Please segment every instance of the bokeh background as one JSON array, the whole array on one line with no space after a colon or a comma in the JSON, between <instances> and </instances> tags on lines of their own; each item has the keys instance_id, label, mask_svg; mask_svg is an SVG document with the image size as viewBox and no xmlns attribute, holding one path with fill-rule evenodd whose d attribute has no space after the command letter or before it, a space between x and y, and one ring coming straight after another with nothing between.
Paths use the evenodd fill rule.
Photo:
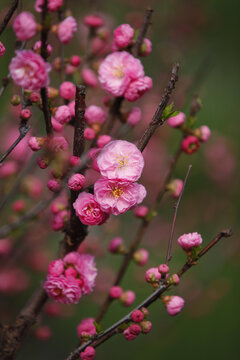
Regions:
<instances>
[{"instance_id":1,"label":"bokeh background","mask_svg":"<svg viewBox=\"0 0 240 360\"><path fill-rule=\"evenodd\" d=\"M177 317L171 318L167 315L161 302L154 303L150 310L150 319L153 323L152 332L145 336L140 336L133 342L126 342L122 336L116 336L97 349L97 359L147 359L167 358L171 360L176 358L215 359L229 359L234 360L239 358L239 303L240 299L239 278L240 253L239 236L239 170L239 84L239 2L235 0L181 0L152 0L147 3L141 0L101 1L72 1L67 2L78 22L95 6L105 15L111 28L126 22L136 27L140 26L146 5L153 7L154 12L151 30L148 34L153 43L153 52L143 60L146 74L153 76L154 90L140 102L144 113L144 124L150 120L158 103L173 63L178 61L180 65L179 81L174 94L175 107L188 114L193 94L198 93L203 105L197 117L199 125L208 125L213 132L209 142L201 146L198 152L192 156L182 155L174 175L183 179L189 164L193 166L180 208L176 226L175 239L183 233L196 231L201 233L205 244L223 228L232 227L234 234L232 238L223 240L193 269L186 274L178 287L170 292L185 297L185 308ZM76 307L66 306L62 308L62 316L52 319L43 314L38 321L52 327L53 335L47 342L41 342L34 337L34 330L26 340L18 355L18 360L63 359L77 343L76 326L82 318L95 315L121 261L121 257L110 255L107 251L108 241L115 236L122 236L128 244L133 238L138 222L131 213L114 219L102 229L92 229L84 248L95 253L99 272L96 293L81 300ZM40 218L39 222L12 234L17 250L17 258L23 269L30 273L27 291L11 295L0 294L0 313L2 319L11 321L42 278L48 262L56 252L61 235L51 232L47 214ZM144 281L145 270L164 261L173 210L173 200L166 196L160 206L158 215L144 238L143 246L150 251L150 261L143 269L131 264L123 283L123 287L135 289L138 303L152 291ZM159 130L146 151L147 165L142 179L150 192L145 204L149 204L156 193L157 187L166 170L170 155L177 149L181 134L165 127ZM15 38L10 25L1 38L7 49L6 55L0 60L0 77L6 76L8 64L14 50ZM1 137L3 143L5 126L16 122L8 103L14 87L10 85L1 100ZM115 302L104 320L103 326L107 327L128 311ZM176 247L176 240L173 247L172 271L177 271L185 260L183 252ZM80 30L72 44L66 47L66 54L77 53L82 55L81 36ZM42 255L41 266L33 271L30 260L36 248ZM12 219L10 203L5 213L1 217L1 225ZM33 11L34 1L22 0L23 9ZM0 11L3 14L11 1L1 0ZM41 130L39 113L34 120ZM136 136L140 135L144 125L136 131ZM7 189L4 182L1 197Z\"/></svg>"}]
</instances>

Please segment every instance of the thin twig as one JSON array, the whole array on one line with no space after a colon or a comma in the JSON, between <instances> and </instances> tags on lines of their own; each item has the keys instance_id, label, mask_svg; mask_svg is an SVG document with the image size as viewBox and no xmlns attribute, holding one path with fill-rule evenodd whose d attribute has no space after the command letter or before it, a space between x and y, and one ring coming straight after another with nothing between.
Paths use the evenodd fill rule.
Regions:
<instances>
[{"instance_id":1,"label":"thin twig","mask_svg":"<svg viewBox=\"0 0 240 360\"><path fill-rule=\"evenodd\" d=\"M80 346L69 355L65 360L75 360L79 359L79 355L87 346L91 346L96 347L100 345L111 337L119 332L117 331L122 324L128 324L131 320L131 315L134 310L140 309L143 307L148 307L160 297L166 290L172 286L167 282L165 283L160 283L159 287L148 297L142 302L133 310L121 319L107 329L101 333L97 335L92 337L89 341ZM232 234L231 228L220 232L195 258L183 265L183 266L178 272L178 276L180 277L188 270L204 255L215 245L218 243L221 238L226 237L230 237Z\"/></svg>"},{"instance_id":2,"label":"thin twig","mask_svg":"<svg viewBox=\"0 0 240 360\"><path fill-rule=\"evenodd\" d=\"M174 206L174 214L171 228L170 235L169 239L167 252L166 259L166 263L168 266L168 264L171 259L171 251L173 238L175 227L176 219L179 206L181 200L185 189L185 187L192 165L189 165L187 173L184 180L182 189L178 199L175 205Z\"/></svg>"},{"instance_id":3,"label":"thin twig","mask_svg":"<svg viewBox=\"0 0 240 360\"><path fill-rule=\"evenodd\" d=\"M178 76L179 64L175 64L173 67L170 80L167 86L164 90L164 94L163 95L160 103L153 117L153 118L148 127L145 131L138 143L138 148L142 151L144 150L150 139L156 130L159 126L163 125L164 121L162 117L164 111L169 101L170 97L171 94L175 87L175 85L178 79Z\"/></svg>"},{"instance_id":4,"label":"thin twig","mask_svg":"<svg viewBox=\"0 0 240 360\"><path fill-rule=\"evenodd\" d=\"M137 57L140 54L141 46L146 35L148 28L151 23L151 18L153 13L153 9L149 8L147 10L146 8L145 17L142 26L140 30L135 44L132 50L132 54Z\"/></svg>"},{"instance_id":5,"label":"thin twig","mask_svg":"<svg viewBox=\"0 0 240 360\"><path fill-rule=\"evenodd\" d=\"M14 13L18 6L18 0L14 0L11 7L5 16L2 23L1 22L0 29L0 35L2 34L12 17Z\"/></svg>"}]
</instances>

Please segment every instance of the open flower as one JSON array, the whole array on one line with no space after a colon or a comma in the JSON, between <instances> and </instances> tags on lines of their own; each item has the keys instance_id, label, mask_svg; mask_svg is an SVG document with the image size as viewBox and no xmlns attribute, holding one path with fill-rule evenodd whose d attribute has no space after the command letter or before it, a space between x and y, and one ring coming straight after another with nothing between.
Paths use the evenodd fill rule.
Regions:
<instances>
[{"instance_id":1,"label":"open flower","mask_svg":"<svg viewBox=\"0 0 240 360\"><path fill-rule=\"evenodd\" d=\"M86 225L100 225L104 223L107 219L108 218L107 214L102 211L99 204L98 204L93 195L85 192L83 192L78 195L78 197L74 203L73 206L76 212L76 214L79 218L82 223Z\"/></svg>"}]
</instances>

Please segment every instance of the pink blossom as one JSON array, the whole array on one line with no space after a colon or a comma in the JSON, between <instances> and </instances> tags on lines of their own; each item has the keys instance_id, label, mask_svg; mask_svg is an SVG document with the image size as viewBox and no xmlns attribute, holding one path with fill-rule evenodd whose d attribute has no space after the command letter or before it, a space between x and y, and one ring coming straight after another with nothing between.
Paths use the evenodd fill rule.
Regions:
<instances>
[{"instance_id":1,"label":"pink blossom","mask_svg":"<svg viewBox=\"0 0 240 360\"><path fill-rule=\"evenodd\" d=\"M98 106L92 105L88 107L87 108L85 112L85 117L86 121L89 125L96 124L101 124L105 123L106 119L106 115L102 108Z\"/></svg>"},{"instance_id":2,"label":"pink blossom","mask_svg":"<svg viewBox=\"0 0 240 360\"><path fill-rule=\"evenodd\" d=\"M101 135L100 137L99 135L97 142L97 146L100 148L102 148L112 140L111 136L107 135Z\"/></svg>"},{"instance_id":3,"label":"pink blossom","mask_svg":"<svg viewBox=\"0 0 240 360\"><path fill-rule=\"evenodd\" d=\"M198 131L200 139L203 142L207 142L209 139L211 135L211 131L208 126L204 125L202 126L198 129L197 128L196 132Z\"/></svg>"},{"instance_id":4,"label":"pink blossom","mask_svg":"<svg viewBox=\"0 0 240 360\"><path fill-rule=\"evenodd\" d=\"M167 275L165 274L169 273L170 270L167 264L160 264L158 268L159 273L162 275Z\"/></svg>"},{"instance_id":5,"label":"pink blossom","mask_svg":"<svg viewBox=\"0 0 240 360\"><path fill-rule=\"evenodd\" d=\"M161 279L161 274L159 272L157 267L153 267L155 268L151 268L146 271L145 276L145 280L150 283L158 282L157 281Z\"/></svg>"},{"instance_id":6,"label":"pink blossom","mask_svg":"<svg viewBox=\"0 0 240 360\"><path fill-rule=\"evenodd\" d=\"M81 254L81 255L77 253L79 256L77 264L75 265L75 269L76 269L79 275L79 285L84 295L86 295L92 292L94 288L95 284L95 280L97 275L97 269L94 261L94 257L88 254Z\"/></svg>"},{"instance_id":7,"label":"pink blossom","mask_svg":"<svg viewBox=\"0 0 240 360\"><path fill-rule=\"evenodd\" d=\"M22 109L20 113L20 118L24 120L28 120L31 116L32 114L30 110L26 108L27 109Z\"/></svg>"},{"instance_id":8,"label":"pink blossom","mask_svg":"<svg viewBox=\"0 0 240 360\"><path fill-rule=\"evenodd\" d=\"M184 299L178 296L165 296L163 300L166 306L167 313L171 316L175 316L176 315L181 311L184 306Z\"/></svg>"},{"instance_id":9,"label":"pink blossom","mask_svg":"<svg viewBox=\"0 0 240 360\"><path fill-rule=\"evenodd\" d=\"M169 283L174 285L178 285L180 283L180 279L178 275L176 274L175 274L171 275L171 276L168 280Z\"/></svg>"},{"instance_id":10,"label":"pink blossom","mask_svg":"<svg viewBox=\"0 0 240 360\"><path fill-rule=\"evenodd\" d=\"M152 79L149 77L147 75L136 80L131 82L124 93L124 97L127 101L132 102L136 101L137 100L141 97L148 91L152 89Z\"/></svg>"},{"instance_id":11,"label":"pink blossom","mask_svg":"<svg viewBox=\"0 0 240 360\"><path fill-rule=\"evenodd\" d=\"M69 60L71 65L75 67L77 67L81 64L82 60L80 57L81 56L76 55L72 55Z\"/></svg>"},{"instance_id":12,"label":"pink blossom","mask_svg":"<svg viewBox=\"0 0 240 360\"><path fill-rule=\"evenodd\" d=\"M121 295L120 300L123 305L127 307L131 306L135 300L136 297L134 292L132 290L128 290L126 291Z\"/></svg>"},{"instance_id":13,"label":"pink blossom","mask_svg":"<svg viewBox=\"0 0 240 360\"><path fill-rule=\"evenodd\" d=\"M95 356L96 351L95 351L94 347L90 346L88 346L84 349L85 350L81 352L80 355L81 360L93 360Z\"/></svg>"},{"instance_id":14,"label":"pink blossom","mask_svg":"<svg viewBox=\"0 0 240 360\"><path fill-rule=\"evenodd\" d=\"M42 181L38 178L32 175L28 175L23 181L22 190L32 198L35 199L39 198L41 195L43 190L43 186Z\"/></svg>"},{"instance_id":15,"label":"pink blossom","mask_svg":"<svg viewBox=\"0 0 240 360\"><path fill-rule=\"evenodd\" d=\"M68 106L67 105L63 105L58 107L54 115L55 120L59 122L62 125L71 121L72 117L71 112Z\"/></svg>"},{"instance_id":16,"label":"pink blossom","mask_svg":"<svg viewBox=\"0 0 240 360\"><path fill-rule=\"evenodd\" d=\"M63 226L64 228L65 223L68 219L68 212L65 210L63 210L56 214L55 215L54 217L51 225L53 230L56 231L62 230Z\"/></svg>"},{"instance_id":17,"label":"pink blossom","mask_svg":"<svg viewBox=\"0 0 240 360\"><path fill-rule=\"evenodd\" d=\"M63 0L48 0L48 10L51 12L57 11L62 5L63 4ZM42 7L44 3L44 0L36 0L35 6L35 10L38 12L42 12Z\"/></svg>"},{"instance_id":18,"label":"pink blossom","mask_svg":"<svg viewBox=\"0 0 240 360\"><path fill-rule=\"evenodd\" d=\"M78 174L74 174L69 178L68 183L69 188L74 191L78 191L82 189L85 184L85 178L82 174L76 173Z\"/></svg>"},{"instance_id":19,"label":"pink blossom","mask_svg":"<svg viewBox=\"0 0 240 360\"><path fill-rule=\"evenodd\" d=\"M28 144L32 151L39 151L44 144L45 140L44 138L38 137L30 137L28 143Z\"/></svg>"},{"instance_id":20,"label":"pink blossom","mask_svg":"<svg viewBox=\"0 0 240 360\"><path fill-rule=\"evenodd\" d=\"M75 117L75 101L70 102L67 106L69 107L70 111L72 117Z\"/></svg>"},{"instance_id":21,"label":"pink blossom","mask_svg":"<svg viewBox=\"0 0 240 360\"><path fill-rule=\"evenodd\" d=\"M58 181L55 179L50 179L47 184L48 189L53 192L58 192L60 189L60 185L59 181Z\"/></svg>"},{"instance_id":22,"label":"pink blossom","mask_svg":"<svg viewBox=\"0 0 240 360\"><path fill-rule=\"evenodd\" d=\"M13 175L17 172L18 168L17 163L14 161L6 161L5 164L4 162L0 168L0 177L2 178L6 178Z\"/></svg>"},{"instance_id":23,"label":"pink blossom","mask_svg":"<svg viewBox=\"0 0 240 360\"><path fill-rule=\"evenodd\" d=\"M32 90L39 90L43 87L48 86L49 82L48 73L50 70L50 65L44 61L42 57L31 50L23 50L21 51L16 51L16 55L11 61L9 68L11 76L14 82L25 89Z\"/></svg>"},{"instance_id":24,"label":"pink blossom","mask_svg":"<svg viewBox=\"0 0 240 360\"><path fill-rule=\"evenodd\" d=\"M36 93L37 92L33 92L29 95L31 96L29 97L32 103L38 103L40 99L40 94Z\"/></svg>"},{"instance_id":25,"label":"pink blossom","mask_svg":"<svg viewBox=\"0 0 240 360\"><path fill-rule=\"evenodd\" d=\"M140 323L140 324L142 331L143 334L145 334L149 333L152 327L152 323L149 321L145 320Z\"/></svg>"},{"instance_id":26,"label":"pink blossom","mask_svg":"<svg viewBox=\"0 0 240 360\"><path fill-rule=\"evenodd\" d=\"M148 211L148 207L143 205L139 205L141 206L137 206L136 209L135 207L133 211L136 217L141 218L145 217L147 215Z\"/></svg>"},{"instance_id":27,"label":"pink blossom","mask_svg":"<svg viewBox=\"0 0 240 360\"><path fill-rule=\"evenodd\" d=\"M14 212L19 212L21 213L26 207L26 202L24 200L20 199L18 200L17 200L13 203L12 208Z\"/></svg>"},{"instance_id":28,"label":"pink blossom","mask_svg":"<svg viewBox=\"0 0 240 360\"><path fill-rule=\"evenodd\" d=\"M137 250L134 254L133 258L136 263L140 266L144 266L147 262L149 258L149 254L147 250L145 249L141 249Z\"/></svg>"},{"instance_id":29,"label":"pink blossom","mask_svg":"<svg viewBox=\"0 0 240 360\"><path fill-rule=\"evenodd\" d=\"M41 47L42 43L40 39L39 41L38 41L34 44L33 49L36 53L40 54L41 52ZM47 51L49 57L52 53L52 46L49 44L47 44Z\"/></svg>"},{"instance_id":30,"label":"pink blossom","mask_svg":"<svg viewBox=\"0 0 240 360\"><path fill-rule=\"evenodd\" d=\"M125 181L135 181L139 179L141 175L144 165L144 160L142 154L138 148L134 144L127 141L121 140L116 140L109 143L103 148L98 156L97 161L100 171L102 176L111 179L117 179Z\"/></svg>"},{"instance_id":31,"label":"pink blossom","mask_svg":"<svg viewBox=\"0 0 240 360\"><path fill-rule=\"evenodd\" d=\"M78 167L81 163L81 159L79 157L75 156L71 156L69 160L69 162L71 166L74 166L78 165Z\"/></svg>"},{"instance_id":32,"label":"pink blossom","mask_svg":"<svg viewBox=\"0 0 240 360\"><path fill-rule=\"evenodd\" d=\"M83 80L85 84L89 86L94 88L98 86L98 82L97 77L94 71L90 69L84 68L81 73L82 77Z\"/></svg>"},{"instance_id":33,"label":"pink blossom","mask_svg":"<svg viewBox=\"0 0 240 360\"><path fill-rule=\"evenodd\" d=\"M10 268L6 270L2 269L0 273L0 292L9 294L10 293L16 293L24 291L28 287L29 283L29 280L27 275L22 269L18 268Z\"/></svg>"},{"instance_id":34,"label":"pink blossom","mask_svg":"<svg viewBox=\"0 0 240 360\"><path fill-rule=\"evenodd\" d=\"M8 256L12 249L12 244L10 240L11 239L6 238L4 239L0 239L0 256L4 257Z\"/></svg>"},{"instance_id":35,"label":"pink blossom","mask_svg":"<svg viewBox=\"0 0 240 360\"><path fill-rule=\"evenodd\" d=\"M144 319L144 315L142 311L140 310L134 310L131 314L131 318L133 322L138 323L142 322Z\"/></svg>"},{"instance_id":36,"label":"pink blossom","mask_svg":"<svg viewBox=\"0 0 240 360\"><path fill-rule=\"evenodd\" d=\"M200 246L202 242L202 238L200 234L196 232L192 233L184 234L177 239L178 243L183 249L187 251L191 249L193 247L198 247Z\"/></svg>"},{"instance_id":37,"label":"pink blossom","mask_svg":"<svg viewBox=\"0 0 240 360\"><path fill-rule=\"evenodd\" d=\"M85 128L84 133L84 138L87 140L92 140L94 139L96 135L95 131L91 128Z\"/></svg>"},{"instance_id":38,"label":"pink blossom","mask_svg":"<svg viewBox=\"0 0 240 360\"><path fill-rule=\"evenodd\" d=\"M134 340L136 337L137 336L130 331L130 327L129 327L123 331L123 334L126 340L129 341Z\"/></svg>"},{"instance_id":39,"label":"pink blossom","mask_svg":"<svg viewBox=\"0 0 240 360\"><path fill-rule=\"evenodd\" d=\"M59 137L55 136L56 137L51 138L48 144L49 148L52 152L56 152L63 151L67 150L68 146L68 144L64 137L60 136Z\"/></svg>"},{"instance_id":40,"label":"pink blossom","mask_svg":"<svg viewBox=\"0 0 240 360\"><path fill-rule=\"evenodd\" d=\"M55 276L59 276L63 274L64 270L64 264L62 260L60 259L56 259L58 260L54 260L49 264L48 269L48 275Z\"/></svg>"},{"instance_id":41,"label":"pink blossom","mask_svg":"<svg viewBox=\"0 0 240 360\"><path fill-rule=\"evenodd\" d=\"M90 27L94 27L94 28L102 26L104 23L102 18L98 15L91 14L87 16L85 16L84 20L84 24Z\"/></svg>"},{"instance_id":42,"label":"pink blossom","mask_svg":"<svg viewBox=\"0 0 240 360\"><path fill-rule=\"evenodd\" d=\"M174 179L167 185L167 189L170 191L171 195L175 198L178 198L179 197L182 190L183 185L183 181L180 179Z\"/></svg>"},{"instance_id":43,"label":"pink blossom","mask_svg":"<svg viewBox=\"0 0 240 360\"><path fill-rule=\"evenodd\" d=\"M61 308L59 304L57 303L52 303L54 302L50 303L50 302L46 304L44 308L44 312L48 315L52 317L57 317L61 315Z\"/></svg>"},{"instance_id":44,"label":"pink blossom","mask_svg":"<svg viewBox=\"0 0 240 360\"><path fill-rule=\"evenodd\" d=\"M71 267L67 268L66 269L64 272L64 275L67 277L71 277L69 276L76 278L78 275L77 271L73 268Z\"/></svg>"},{"instance_id":45,"label":"pink blossom","mask_svg":"<svg viewBox=\"0 0 240 360\"><path fill-rule=\"evenodd\" d=\"M35 18L32 13L31 13L27 11L23 11L16 17L13 23L13 28L15 33L17 37L20 41L26 41L30 39L36 35L38 26L37 25Z\"/></svg>"},{"instance_id":46,"label":"pink blossom","mask_svg":"<svg viewBox=\"0 0 240 360\"><path fill-rule=\"evenodd\" d=\"M131 43L132 40L134 36L134 29L128 24L123 24L119 26L114 30L114 42L117 47L121 49L128 47Z\"/></svg>"},{"instance_id":47,"label":"pink blossom","mask_svg":"<svg viewBox=\"0 0 240 360\"><path fill-rule=\"evenodd\" d=\"M65 304L70 304L72 303L77 304L82 295L81 289L80 288L76 279L72 278L66 278L65 276L61 275L59 276L48 276L47 279L44 284L44 288L50 298L54 299L57 302Z\"/></svg>"},{"instance_id":48,"label":"pink blossom","mask_svg":"<svg viewBox=\"0 0 240 360\"><path fill-rule=\"evenodd\" d=\"M141 56L146 56L150 54L152 50L152 43L149 39L145 38L144 37L143 42L141 46L140 53Z\"/></svg>"},{"instance_id":49,"label":"pink blossom","mask_svg":"<svg viewBox=\"0 0 240 360\"><path fill-rule=\"evenodd\" d=\"M103 179L100 179L95 182L94 187L94 195L96 200L100 206L103 211L109 214L117 215L121 214L125 212L137 204L141 203L146 195L146 190L144 186L140 184L136 183L132 183L128 181L123 181Z\"/></svg>"},{"instance_id":50,"label":"pink blossom","mask_svg":"<svg viewBox=\"0 0 240 360\"><path fill-rule=\"evenodd\" d=\"M65 44L68 44L72 39L74 34L77 30L77 23L74 17L70 16L69 16L63 20L59 25L58 30L58 37L61 42Z\"/></svg>"},{"instance_id":51,"label":"pink blossom","mask_svg":"<svg viewBox=\"0 0 240 360\"><path fill-rule=\"evenodd\" d=\"M66 81L61 84L59 89L60 93L60 95L63 99L68 100L72 100L75 96L76 89L74 84L73 83L69 81Z\"/></svg>"},{"instance_id":52,"label":"pink blossom","mask_svg":"<svg viewBox=\"0 0 240 360\"><path fill-rule=\"evenodd\" d=\"M184 152L188 154L192 154L197 151L200 145L200 143L197 137L192 135L186 137L182 140L181 147Z\"/></svg>"},{"instance_id":53,"label":"pink blossom","mask_svg":"<svg viewBox=\"0 0 240 360\"><path fill-rule=\"evenodd\" d=\"M51 119L52 126L54 131L57 132L62 132L63 126L62 124L61 124L57 121L56 120L53 116Z\"/></svg>"},{"instance_id":54,"label":"pink blossom","mask_svg":"<svg viewBox=\"0 0 240 360\"><path fill-rule=\"evenodd\" d=\"M38 340L45 341L49 339L50 337L51 339L52 333L51 329L47 326L41 325L43 326L39 326L35 331L35 335Z\"/></svg>"},{"instance_id":55,"label":"pink blossom","mask_svg":"<svg viewBox=\"0 0 240 360\"><path fill-rule=\"evenodd\" d=\"M113 299L117 299L122 295L123 291L121 287L119 286L115 286L111 287L111 288L109 292L109 296Z\"/></svg>"},{"instance_id":56,"label":"pink blossom","mask_svg":"<svg viewBox=\"0 0 240 360\"><path fill-rule=\"evenodd\" d=\"M65 256L63 259L64 264L67 265L71 265L72 267L72 265L76 266L79 260L79 252L78 254L75 250L74 252L71 252L66 255Z\"/></svg>"},{"instance_id":57,"label":"pink blossom","mask_svg":"<svg viewBox=\"0 0 240 360\"><path fill-rule=\"evenodd\" d=\"M96 334L96 329L94 323L95 319L93 318L85 318L78 324L77 329L77 334L80 339L82 339L83 336L87 335L92 336Z\"/></svg>"},{"instance_id":58,"label":"pink blossom","mask_svg":"<svg viewBox=\"0 0 240 360\"><path fill-rule=\"evenodd\" d=\"M115 96L122 96L128 88L131 81L136 80L144 77L144 72L143 67L140 61L127 52L123 51L121 52L115 52L107 56L100 66L98 72L99 76L99 80L102 86L106 91Z\"/></svg>"},{"instance_id":59,"label":"pink blossom","mask_svg":"<svg viewBox=\"0 0 240 360\"><path fill-rule=\"evenodd\" d=\"M120 237L116 237L114 238L110 241L109 246L108 248L111 253L118 253L121 249L123 245L123 239Z\"/></svg>"},{"instance_id":60,"label":"pink blossom","mask_svg":"<svg viewBox=\"0 0 240 360\"><path fill-rule=\"evenodd\" d=\"M6 50L2 42L0 40L0 58L3 56Z\"/></svg>"},{"instance_id":61,"label":"pink blossom","mask_svg":"<svg viewBox=\"0 0 240 360\"><path fill-rule=\"evenodd\" d=\"M85 192L83 192L78 195L78 197L74 203L73 206L76 212L76 214L79 218L82 223L86 225L100 225L104 223L107 219L108 217L105 212L102 211L99 204L98 204L93 195Z\"/></svg>"},{"instance_id":62,"label":"pink blossom","mask_svg":"<svg viewBox=\"0 0 240 360\"><path fill-rule=\"evenodd\" d=\"M182 125L184 123L186 116L183 112L180 112L176 115L171 117L167 120L167 124L171 127L178 127Z\"/></svg>"},{"instance_id":63,"label":"pink blossom","mask_svg":"<svg viewBox=\"0 0 240 360\"><path fill-rule=\"evenodd\" d=\"M138 107L133 107L129 113L126 122L127 120L127 124L133 127L137 125L140 121L142 116L142 112L140 108Z\"/></svg>"}]
</instances>

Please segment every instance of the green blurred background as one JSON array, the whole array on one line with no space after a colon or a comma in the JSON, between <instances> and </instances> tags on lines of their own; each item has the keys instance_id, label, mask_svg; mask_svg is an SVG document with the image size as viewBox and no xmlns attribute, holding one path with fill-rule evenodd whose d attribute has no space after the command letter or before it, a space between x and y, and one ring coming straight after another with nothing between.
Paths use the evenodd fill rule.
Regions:
<instances>
[{"instance_id":1,"label":"green blurred background","mask_svg":"<svg viewBox=\"0 0 240 360\"><path fill-rule=\"evenodd\" d=\"M232 238L224 240L202 259L199 264L185 275L178 288L171 290L171 294L183 296L185 300L184 310L176 317L170 319L159 300L150 308L150 319L153 323L152 332L145 336L140 336L133 342L126 342L122 336L116 336L97 349L97 359L150 359L167 358L171 360L176 358L213 359L239 359L238 337L240 291L239 286L239 257L240 253L238 216L240 199L238 195L239 177L238 167L239 145L239 77L240 73L239 60L239 14L240 8L238 0L181 0L162 0L145 2L141 0L101 1L92 2L71 0L68 4L77 20L89 12L89 7L97 4L98 9L110 17L113 28L122 23L138 24L142 19L146 5L154 8L154 12L150 37L153 43L153 50L150 56L143 60L146 74L153 77L155 95L160 94L168 78L172 64L177 61L180 63L180 74L174 98L176 107L188 112L193 94L197 91L204 105L198 115L198 123L208 125L212 131L212 137L208 144L202 146L198 153L190 157L183 154L174 176L183 178L189 163L193 166L177 219L175 238L185 232L197 231L202 234L204 242L210 241L222 228L232 227L234 234ZM17 358L21 360L33 359L37 360L44 359L59 360L64 358L77 343L76 326L83 317L94 316L104 295L100 291L95 295L89 296L81 300L78 306L64 310L64 317L49 320L44 314L42 321L53 329L53 335L50 340L41 343L31 335L26 340ZM137 293L137 303L151 292L151 287L144 283L144 272L150 265L155 266L164 261L166 247L173 210L173 201L166 197L159 208L159 215L153 222L152 230L144 237L144 245L151 253L149 265L141 268L131 264L123 284L123 288L131 288ZM106 230L102 230L101 244L106 251L109 238L120 235L130 242L138 222L131 214L122 217L122 226L116 218L111 221ZM12 297L6 297L2 300L17 313L39 281L42 275L32 273L31 287L26 293ZM155 139L163 144L165 150L171 153L176 149L179 139L179 133L164 128ZM97 261L100 273L106 271L111 280L122 259L106 254L106 259L99 255ZM104 327L111 324L128 311L116 303L112 305L104 321ZM174 244L172 266L172 270L176 272L185 260L183 253ZM8 49L10 54L14 47L14 36L10 26L1 39ZM6 117L7 107L10 91L10 87L1 100L1 112ZM10 55L6 55L1 61L0 77L6 75ZM50 246L54 255L60 235L51 235ZM22 0L23 8L33 10L34 1ZM149 112L154 112L154 102L149 95L148 99L151 110L146 110L146 118ZM10 1L1 0L0 11L9 6ZM94 229L86 243L93 241L98 229ZM151 180L145 176L146 184L151 184ZM168 157L164 156L163 165L167 163ZM66 51L71 54L71 44ZM216 146L219 150L216 156Z\"/></svg>"}]
</instances>

